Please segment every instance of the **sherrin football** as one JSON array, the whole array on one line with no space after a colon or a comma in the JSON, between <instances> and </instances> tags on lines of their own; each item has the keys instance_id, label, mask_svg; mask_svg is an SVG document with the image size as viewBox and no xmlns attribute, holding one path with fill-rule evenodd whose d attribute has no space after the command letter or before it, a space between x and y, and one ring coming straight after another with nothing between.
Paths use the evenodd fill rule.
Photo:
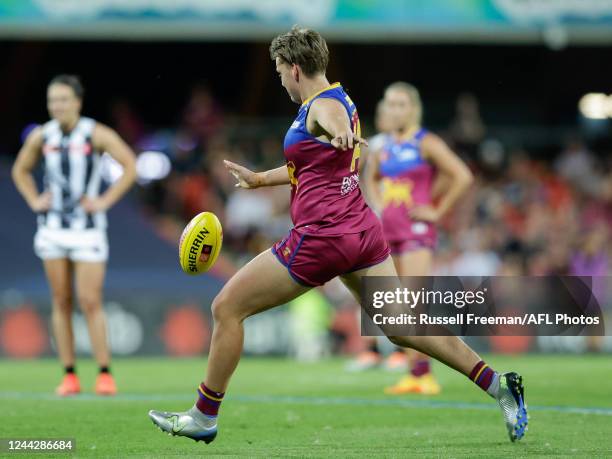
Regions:
<instances>
[{"instance_id":1,"label":"sherrin football","mask_svg":"<svg viewBox=\"0 0 612 459\"><path fill-rule=\"evenodd\" d=\"M181 236L179 244L179 259L182 270L189 275L195 275L204 273L210 269L214 264L221 249L223 236L221 223L216 215L210 212L201 212L193 218L185 228Z\"/></svg>"}]
</instances>

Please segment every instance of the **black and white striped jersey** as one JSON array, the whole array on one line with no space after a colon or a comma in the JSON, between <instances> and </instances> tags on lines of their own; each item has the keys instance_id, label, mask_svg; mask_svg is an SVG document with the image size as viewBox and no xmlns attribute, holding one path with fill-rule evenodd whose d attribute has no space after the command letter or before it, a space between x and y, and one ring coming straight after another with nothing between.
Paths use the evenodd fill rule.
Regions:
<instances>
[{"instance_id":1,"label":"black and white striped jersey","mask_svg":"<svg viewBox=\"0 0 612 459\"><path fill-rule=\"evenodd\" d=\"M76 230L93 229L105 229L107 224L105 212L86 214L80 204L80 200L85 196L93 198L99 196L101 184L101 153L96 151L93 146L92 139L93 132L96 122L92 118L81 117L72 131L67 133L62 131L58 122L54 120L47 122L43 127L44 187L51 193L52 201L50 210L39 215L38 224L49 229L72 229Z\"/></svg>"}]
</instances>

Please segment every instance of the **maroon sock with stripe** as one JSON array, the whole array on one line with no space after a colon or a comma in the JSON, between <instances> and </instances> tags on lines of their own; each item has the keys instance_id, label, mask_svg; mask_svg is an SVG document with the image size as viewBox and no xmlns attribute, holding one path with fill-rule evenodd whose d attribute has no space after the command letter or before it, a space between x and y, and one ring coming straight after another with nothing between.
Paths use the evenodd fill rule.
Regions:
<instances>
[{"instance_id":1,"label":"maroon sock with stripe","mask_svg":"<svg viewBox=\"0 0 612 459\"><path fill-rule=\"evenodd\" d=\"M485 362L481 360L475 366L470 373L469 378L482 389L490 394L490 395L494 395L492 389L496 389L491 387L492 383L499 378L498 373L491 368Z\"/></svg>"},{"instance_id":2,"label":"maroon sock with stripe","mask_svg":"<svg viewBox=\"0 0 612 459\"><path fill-rule=\"evenodd\" d=\"M196 406L198 410L209 417L218 415L218 411L221 403L224 396L224 392L219 392L213 391L206 387L206 385L202 382L198 388L198 398L196 402Z\"/></svg>"}]
</instances>

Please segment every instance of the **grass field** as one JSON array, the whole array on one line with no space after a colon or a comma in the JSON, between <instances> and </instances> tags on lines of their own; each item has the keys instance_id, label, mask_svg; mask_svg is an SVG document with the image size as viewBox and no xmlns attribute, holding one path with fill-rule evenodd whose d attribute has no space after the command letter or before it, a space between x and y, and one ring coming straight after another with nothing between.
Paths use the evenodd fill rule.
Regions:
<instances>
[{"instance_id":1,"label":"grass field","mask_svg":"<svg viewBox=\"0 0 612 459\"><path fill-rule=\"evenodd\" d=\"M69 399L59 399L51 394L61 375L55 360L21 361L0 360L0 402L2 417L0 437L71 437L76 439L78 457L101 456L108 457L237 456L284 457L398 457L417 456L470 457L577 456L592 457L612 456L612 364L609 356L534 356L516 357L488 356L488 362L500 370L516 369L523 374L531 417L529 431L523 441L513 444L508 441L500 413L493 402L465 378L439 365L435 369L443 385L443 393L436 397L411 396L393 397L382 394L382 386L394 382L398 375L379 371L350 375L343 370L344 360L307 364L280 359L243 359L221 410L219 437L210 445L166 436L154 428L146 414L149 409L183 410L191 405L203 371L203 361L192 359L117 359L113 366L121 394L108 400L90 395L96 369L91 361L79 362L78 368L85 394ZM46 453L35 457L52 457Z\"/></svg>"}]
</instances>

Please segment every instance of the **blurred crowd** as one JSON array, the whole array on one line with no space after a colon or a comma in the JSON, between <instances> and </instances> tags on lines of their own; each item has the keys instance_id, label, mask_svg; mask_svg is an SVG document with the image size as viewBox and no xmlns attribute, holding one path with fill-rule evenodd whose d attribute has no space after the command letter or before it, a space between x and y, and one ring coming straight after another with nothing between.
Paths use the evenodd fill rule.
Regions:
<instances>
[{"instance_id":1,"label":"blurred crowd","mask_svg":"<svg viewBox=\"0 0 612 459\"><path fill-rule=\"evenodd\" d=\"M433 274L475 276L541 276L549 274L593 276L593 291L601 304L609 304L612 294L606 280L612 269L612 155L608 152L593 152L577 137L560 141L566 145L553 157L518 149L511 149L492 136L479 111L477 98L470 94L460 94L457 99L455 114L445 128L435 130L468 164L475 176L475 183L454 209L441 221ZM187 221L203 209L215 212L224 224L224 247L216 266L218 274L228 277L240 266L287 234L291 224L289 213L289 190L283 186L250 190L236 188L234 179L226 170L222 160L228 159L258 171L283 165L282 141L290 119L264 120L242 119L225 112L205 83L193 88L175 129L151 130L124 100L113 102L112 125L138 151L159 151L171 158L171 172L163 179L141 183L137 192L154 229L172 244L176 244ZM303 359L316 359L329 352L358 352L363 346L355 313L355 302L337 279L289 304L293 355ZM376 134L372 117L362 114L368 136Z\"/></svg>"},{"instance_id":2,"label":"blurred crowd","mask_svg":"<svg viewBox=\"0 0 612 459\"><path fill-rule=\"evenodd\" d=\"M565 146L553 157L543 157L521 149L510 149L489 134L486 121L482 119L476 97L471 94L460 94L457 99L455 113L445 129L437 131L470 166L476 178L475 183L452 212L442 221L434 273L442 275L529 275L564 274L594 276L610 275L612 256L612 152L592 152L578 137L560 140ZM282 141L289 120L258 121L241 119L224 112L206 84L197 84L193 88L176 127L168 130L149 130L125 101L114 102L112 112L114 128L138 151L161 151L170 157L173 169L164 179L143 184L137 189L144 207L161 235L174 243L185 224L194 215L204 209L215 212L224 224L224 260L221 265L228 273L285 235L291 224L288 213L289 193L285 186L248 190L235 188L235 180L225 169L222 159L229 159L256 170L273 168L283 164ZM605 295L605 279L600 279L595 287L598 295ZM366 134L375 135L374 129L366 124ZM362 113L361 117L367 122L372 118Z\"/></svg>"},{"instance_id":3,"label":"blurred crowd","mask_svg":"<svg viewBox=\"0 0 612 459\"><path fill-rule=\"evenodd\" d=\"M609 151L596 154L577 138L566 139L564 148L554 157L542 158L522 149L506 150L501 142L486 137L486 128L479 116L475 99L469 95L462 95L458 100L456 117L447 133L447 141L469 163L475 174L476 182L451 215L442 225L445 229L439 249L437 272L470 275L521 275L540 276L548 274L598 276L608 275L612 245L609 230L612 223L612 156Z\"/></svg>"}]
</instances>

